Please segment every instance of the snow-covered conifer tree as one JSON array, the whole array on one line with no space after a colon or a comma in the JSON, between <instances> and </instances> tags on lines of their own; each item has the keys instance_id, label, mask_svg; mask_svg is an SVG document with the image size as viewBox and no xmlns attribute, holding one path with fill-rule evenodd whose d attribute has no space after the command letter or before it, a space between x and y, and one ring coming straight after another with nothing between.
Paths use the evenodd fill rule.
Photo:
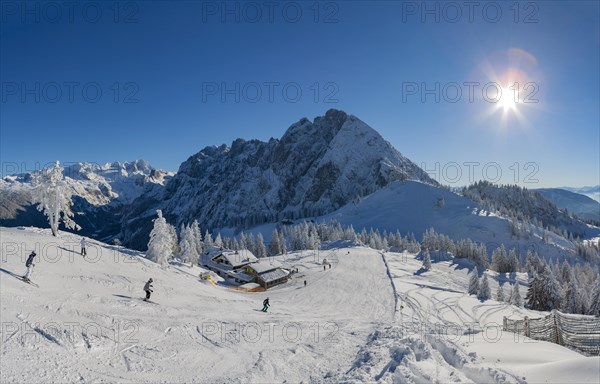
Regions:
<instances>
[{"instance_id":1,"label":"snow-covered conifer tree","mask_svg":"<svg viewBox=\"0 0 600 384\"><path fill-rule=\"evenodd\" d=\"M173 238L171 233L170 226L166 221L162 214L162 210L157 210L158 217L153 220L154 224L154 227L150 234L150 239L148 245L148 249L146 253L148 259L149 259L164 266L167 264L168 259L171 255L173 250Z\"/></svg>"},{"instance_id":2,"label":"snow-covered conifer tree","mask_svg":"<svg viewBox=\"0 0 600 384\"><path fill-rule=\"evenodd\" d=\"M422 268L426 270L431 270L431 268L432 268L430 255L428 249L425 249L423 255L423 263Z\"/></svg>"},{"instance_id":3,"label":"snow-covered conifer tree","mask_svg":"<svg viewBox=\"0 0 600 384\"><path fill-rule=\"evenodd\" d=\"M196 250L197 254L201 254L202 253L204 248L202 240L202 236L198 221L194 220L191 227L192 231L193 231L194 239L196 242Z\"/></svg>"},{"instance_id":4,"label":"snow-covered conifer tree","mask_svg":"<svg viewBox=\"0 0 600 384\"><path fill-rule=\"evenodd\" d=\"M279 233L279 241L281 250L281 254L287 254L287 248L285 234L283 230Z\"/></svg>"},{"instance_id":5,"label":"snow-covered conifer tree","mask_svg":"<svg viewBox=\"0 0 600 384\"><path fill-rule=\"evenodd\" d=\"M502 285L499 284L498 289L496 295L496 301L503 302L505 301L505 297L503 287L502 289Z\"/></svg>"},{"instance_id":6,"label":"snow-covered conifer tree","mask_svg":"<svg viewBox=\"0 0 600 384\"><path fill-rule=\"evenodd\" d=\"M54 167L43 169L40 173L33 175L33 186L31 198L32 203L37 205L37 210L42 212L48 219L53 236L57 236L60 222L62 221L67 228L80 230L82 228L71 219L74 215L71 209L72 203L71 198L72 194L64 179L63 173L63 169L57 160Z\"/></svg>"},{"instance_id":7,"label":"snow-covered conifer tree","mask_svg":"<svg viewBox=\"0 0 600 384\"><path fill-rule=\"evenodd\" d=\"M580 312L581 305L580 300L577 283L574 279L567 283L565 288L564 293L561 304L561 311L568 313L576 313Z\"/></svg>"},{"instance_id":8,"label":"snow-covered conifer tree","mask_svg":"<svg viewBox=\"0 0 600 384\"><path fill-rule=\"evenodd\" d=\"M194 236L194 231L192 227L186 225L181 232L180 237L181 237L179 245L180 247L180 255L182 262L191 263L197 262L198 259L197 244L196 240Z\"/></svg>"},{"instance_id":9,"label":"snow-covered conifer tree","mask_svg":"<svg viewBox=\"0 0 600 384\"><path fill-rule=\"evenodd\" d=\"M239 237L239 243L240 249L248 249L247 237L243 231L241 231Z\"/></svg>"},{"instance_id":10,"label":"snow-covered conifer tree","mask_svg":"<svg viewBox=\"0 0 600 384\"><path fill-rule=\"evenodd\" d=\"M599 279L592 291L590 297L590 305L588 309L588 314L596 316L600 316L600 281Z\"/></svg>"},{"instance_id":11,"label":"snow-covered conifer tree","mask_svg":"<svg viewBox=\"0 0 600 384\"><path fill-rule=\"evenodd\" d=\"M174 225L168 224L168 231L171 237L171 241L172 245L171 255L175 254L179 254L180 250L179 249L179 243L178 238L177 231Z\"/></svg>"},{"instance_id":12,"label":"snow-covered conifer tree","mask_svg":"<svg viewBox=\"0 0 600 384\"><path fill-rule=\"evenodd\" d=\"M255 246L255 255L260 258L268 256L267 255L267 253L266 248L264 244L264 239L261 233L259 232L256 237Z\"/></svg>"},{"instance_id":13,"label":"snow-covered conifer tree","mask_svg":"<svg viewBox=\"0 0 600 384\"><path fill-rule=\"evenodd\" d=\"M551 269L546 267L542 275L543 281L543 285L542 294L545 300L546 310L558 309L560 306L561 298L560 287ZM580 302L576 299L577 305Z\"/></svg>"},{"instance_id":14,"label":"snow-covered conifer tree","mask_svg":"<svg viewBox=\"0 0 600 384\"><path fill-rule=\"evenodd\" d=\"M505 249L503 245L500 246L493 251L492 258L492 264L491 269L500 273L508 272L506 254Z\"/></svg>"},{"instance_id":15,"label":"snow-covered conifer tree","mask_svg":"<svg viewBox=\"0 0 600 384\"><path fill-rule=\"evenodd\" d=\"M483 301L490 299L491 296L491 292L488 279L487 274L484 273L479 284L478 298Z\"/></svg>"},{"instance_id":16,"label":"snow-covered conifer tree","mask_svg":"<svg viewBox=\"0 0 600 384\"><path fill-rule=\"evenodd\" d=\"M471 273L470 279L469 282L468 293L471 295L477 295L479 290L479 284L478 269L476 266Z\"/></svg>"},{"instance_id":17,"label":"snow-covered conifer tree","mask_svg":"<svg viewBox=\"0 0 600 384\"><path fill-rule=\"evenodd\" d=\"M519 282L515 282L511 291L511 294L509 300L510 304L520 307L522 307L523 304L521 295L520 294Z\"/></svg>"},{"instance_id":18,"label":"snow-covered conifer tree","mask_svg":"<svg viewBox=\"0 0 600 384\"><path fill-rule=\"evenodd\" d=\"M214 244L215 246L220 248L224 246L224 245L220 232L217 235L217 236L214 241Z\"/></svg>"},{"instance_id":19,"label":"snow-covered conifer tree","mask_svg":"<svg viewBox=\"0 0 600 384\"><path fill-rule=\"evenodd\" d=\"M208 229L205 232L204 239L204 243L206 247L209 247L214 246L214 242L213 241L212 236Z\"/></svg>"},{"instance_id":20,"label":"snow-covered conifer tree","mask_svg":"<svg viewBox=\"0 0 600 384\"><path fill-rule=\"evenodd\" d=\"M273 231L271 238L271 241L269 245L269 254L272 255L278 255L282 253L280 242L280 237L279 233L276 228Z\"/></svg>"}]
</instances>

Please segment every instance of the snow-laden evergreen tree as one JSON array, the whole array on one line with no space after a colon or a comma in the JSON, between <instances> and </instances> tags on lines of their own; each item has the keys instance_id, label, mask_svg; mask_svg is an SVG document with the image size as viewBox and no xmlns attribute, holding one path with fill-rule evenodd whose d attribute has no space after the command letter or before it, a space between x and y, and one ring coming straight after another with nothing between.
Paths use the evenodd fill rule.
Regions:
<instances>
[{"instance_id":1,"label":"snow-laden evergreen tree","mask_svg":"<svg viewBox=\"0 0 600 384\"><path fill-rule=\"evenodd\" d=\"M479 288L477 296L479 300L484 301L490 299L491 295L491 290L490 288L488 279L487 274L484 273L479 284Z\"/></svg>"},{"instance_id":2,"label":"snow-laden evergreen tree","mask_svg":"<svg viewBox=\"0 0 600 384\"><path fill-rule=\"evenodd\" d=\"M561 296L560 287L551 269L546 267L542 273L543 285L542 294L546 302L545 304L546 310L558 309L560 308Z\"/></svg>"},{"instance_id":3,"label":"snow-laden evergreen tree","mask_svg":"<svg viewBox=\"0 0 600 384\"><path fill-rule=\"evenodd\" d=\"M560 281L563 283L569 283L573 278L573 274L571 266L567 261L568 260L564 260L562 265L561 268Z\"/></svg>"},{"instance_id":4,"label":"snow-laden evergreen tree","mask_svg":"<svg viewBox=\"0 0 600 384\"><path fill-rule=\"evenodd\" d=\"M248 250L256 256L258 256L257 254L255 237L254 236L251 232L250 234L246 235L245 238L246 249Z\"/></svg>"},{"instance_id":5,"label":"snow-laden evergreen tree","mask_svg":"<svg viewBox=\"0 0 600 384\"><path fill-rule=\"evenodd\" d=\"M582 304L580 301L579 289L575 280L573 279L566 283L560 307L562 312L569 313L581 313Z\"/></svg>"},{"instance_id":6,"label":"snow-laden evergreen tree","mask_svg":"<svg viewBox=\"0 0 600 384\"><path fill-rule=\"evenodd\" d=\"M511 291L511 294L509 299L509 303L518 307L522 307L523 304L521 295L520 294L519 282L515 282Z\"/></svg>"},{"instance_id":7,"label":"snow-laden evergreen tree","mask_svg":"<svg viewBox=\"0 0 600 384\"><path fill-rule=\"evenodd\" d=\"M279 239L281 250L281 254L286 255L287 253L287 240L285 234L286 233L282 230L279 234Z\"/></svg>"},{"instance_id":8,"label":"snow-laden evergreen tree","mask_svg":"<svg viewBox=\"0 0 600 384\"><path fill-rule=\"evenodd\" d=\"M541 272L534 275L530 282L526 297L526 301L529 308L536 310L546 311L559 308L561 299L560 288L551 270L547 265L543 265Z\"/></svg>"},{"instance_id":9,"label":"snow-laden evergreen tree","mask_svg":"<svg viewBox=\"0 0 600 384\"><path fill-rule=\"evenodd\" d=\"M505 297L503 287L502 289L502 285L499 284L496 294L496 301L503 302L505 301Z\"/></svg>"},{"instance_id":10,"label":"snow-laden evergreen tree","mask_svg":"<svg viewBox=\"0 0 600 384\"><path fill-rule=\"evenodd\" d=\"M529 274L530 277L533 277L534 274L537 273L541 272L543 265L542 261L539 257L534 251L528 250L526 257L525 271Z\"/></svg>"},{"instance_id":11,"label":"snow-laden evergreen tree","mask_svg":"<svg viewBox=\"0 0 600 384\"><path fill-rule=\"evenodd\" d=\"M363 228L360 233L359 238L362 244L367 245L369 241L367 231L366 233L366 228L363 227Z\"/></svg>"},{"instance_id":12,"label":"snow-laden evergreen tree","mask_svg":"<svg viewBox=\"0 0 600 384\"><path fill-rule=\"evenodd\" d=\"M208 229L205 232L204 239L204 243L206 247L209 247L214 246L214 242L212 238L212 236Z\"/></svg>"},{"instance_id":13,"label":"snow-laden evergreen tree","mask_svg":"<svg viewBox=\"0 0 600 384\"><path fill-rule=\"evenodd\" d=\"M430 255L428 249L425 249L423 255L423 263L422 268L429 271L432 268Z\"/></svg>"},{"instance_id":14,"label":"snow-laden evergreen tree","mask_svg":"<svg viewBox=\"0 0 600 384\"><path fill-rule=\"evenodd\" d=\"M224 245L220 232L217 235L217 236L214 241L214 246L219 247L217 248L222 248Z\"/></svg>"},{"instance_id":15,"label":"snow-laden evergreen tree","mask_svg":"<svg viewBox=\"0 0 600 384\"><path fill-rule=\"evenodd\" d=\"M275 256L273 255L277 255L282 254L282 250L280 242L280 236L278 230L275 228L273 231L271 238L271 241L269 245L269 254Z\"/></svg>"},{"instance_id":16,"label":"snow-laden evergreen tree","mask_svg":"<svg viewBox=\"0 0 600 384\"><path fill-rule=\"evenodd\" d=\"M57 236L61 220L66 228L78 230L82 228L74 222L73 218L74 214L71 209L72 203L71 198L72 194L64 179L63 170L58 160L53 168L44 168L40 173L33 174L33 185L31 197L31 202L37 206L37 210L42 212L48 219L53 236Z\"/></svg>"},{"instance_id":17,"label":"snow-laden evergreen tree","mask_svg":"<svg viewBox=\"0 0 600 384\"><path fill-rule=\"evenodd\" d=\"M594 316L600 316L600 280L598 280L593 289L590 296L590 305L589 305L587 313Z\"/></svg>"},{"instance_id":18,"label":"snow-laden evergreen tree","mask_svg":"<svg viewBox=\"0 0 600 384\"><path fill-rule=\"evenodd\" d=\"M184 225L182 230L180 234L180 242L179 244L181 261L185 263L196 263L198 260L197 243L194 234L193 228L188 225Z\"/></svg>"},{"instance_id":19,"label":"snow-laden evergreen tree","mask_svg":"<svg viewBox=\"0 0 600 384\"><path fill-rule=\"evenodd\" d=\"M545 310L545 306L544 301L542 297L542 282L540 276L536 271L533 275L529 280L527 292L525 297L525 301L528 308L538 310Z\"/></svg>"},{"instance_id":20,"label":"snow-laden evergreen tree","mask_svg":"<svg viewBox=\"0 0 600 384\"><path fill-rule=\"evenodd\" d=\"M471 275L469 280L468 293L471 295L477 295L479 291L479 279L478 274L479 276L478 268L476 267L472 270Z\"/></svg>"},{"instance_id":21,"label":"snow-laden evergreen tree","mask_svg":"<svg viewBox=\"0 0 600 384\"><path fill-rule=\"evenodd\" d=\"M194 220L191 227L193 231L195 242L196 240L196 251L199 255L203 252L204 248L201 232L198 221Z\"/></svg>"},{"instance_id":22,"label":"snow-laden evergreen tree","mask_svg":"<svg viewBox=\"0 0 600 384\"><path fill-rule=\"evenodd\" d=\"M313 232L310 232L308 236L308 249L314 250L318 250L320 246L320 242L319 238L317 234Z\"/></svg>"},{"instance_id":23,"label":"snow-laden evergreen tree","mask_svg":"<svg viewBox=\"0 0 600 384\"><path fill-rule=\"evenodd\" d=\"M501 246L495 249L492 254L492 262L491 269L500 273L510 272L508 267L506 251L503 244Z\"/></svg>"},{"instance_id":24,"label":"snow-laden evergreen tree","mask_svg":"<svg viewBox=\"0 0 600 384\"><path fill-rule=\"evenodd\" d=\"M150 234L150 239L148 245L148 249L146 253L147 258L163 266L167 264L168 260L172 253L174 244L173 243L173 238L170 227L163 215L161 210L157 210L158 217L153 220L154 226Z\"/></svg>"},{"instance_id":25,"label":"snow-laden evergreen tree","mask_svg":"<svg viewBox=\"0 0 600 384\"><path fill-rule=\"evenodd\" d=\"M389 251L389 244L386 237L383 237L382 240L381 246L381 250L385 252Z\"/></svg>"},{"instance_id":26,"label":"snow-laden evergreen tree","mask_svg":"<svg viewBox=\"0 0 600 384\"><path fill-rule=\"evenodd\" d=\"M508 272L519 272L521 268L520 267L520 261L515 248L511 248L506 259Z\"/></svg>"},{"instance_id":27,"label":"snow-laden evergreen tree","mask_svg":"<svg viewBox=\"0 0 600 384\"><path fill-rule=\"evenodd\" d=\"M355 243L357 240L357 235L351 223L344 231L344 235L343 236L344 240L351 241L349 242Z\"/></svg>"},{"instance_id":28,"label":"snow-laden evergreen tree","mask_svg":"<svg viewBox=\"0 0 600 384\"><path fill-rule=\"evenodd\" d=\"M171 241L172 245L171 255L180 253L178 237L176 227L168 223L168 231L171 237Z\"/></svg>"},{"instance_id":29,"label":"snow-laden evergreen tree","mask_svg":"<svg viewBox=\"0 0 600 384\"><path fill-rule=\"evenodd\" d=\"M240 249L248 249L247 238L247 237L243 231L241 231L239 237L239 241Z\"/></svg>"},{"instance_id":30,"label":"snow-laden evergreen tree","mask_svg":"<svg viewBox=\"0 0 600 384\"><path fill-rule=\"evenodd\" d=\"M266 257L267 253L266 248L264 244L264 239L262 233L259 232L256 237L254 253L258 258Z\"/></svg>"}]
</instances>

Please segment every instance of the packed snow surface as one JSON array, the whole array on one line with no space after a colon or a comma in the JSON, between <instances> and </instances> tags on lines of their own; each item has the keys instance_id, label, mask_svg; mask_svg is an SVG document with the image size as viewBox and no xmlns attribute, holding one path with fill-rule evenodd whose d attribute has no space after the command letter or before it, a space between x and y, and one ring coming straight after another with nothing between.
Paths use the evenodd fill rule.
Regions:
<instances>
[{"instance_id":1,"label":"packed snow surface","mask_svg":"<svg viewBox=\"0 0 600 384\"><path fill-rule=\"evenodd\" d=\"M263 293L243 293L197 278L202 269L173 263L166 269L144 259L141 253L88 240L88 255L85 259L78 253L80 237L62 232L60 238L52 237L47 229L24 228L0 228L2 255L0 275L1 334L0 369L2 382L48 383L53 382L237 382L265 383L282 382L357 382L413 383L422 382L527 383L550 382L597 383L600 378L600 357L587 357L558 345L526 339L500 330L502 318L545 315L490 300L483 303L466 294L468 265L439 260L432 254L433 270L424 272L414 254L381 253L364 247L338 248L320 252L304 251L275 258L285 266L299 270L288 283ZM32 278L39 288L15 278L25 272L25 259L34 248L38 254ZM154 281L153 303L144 303L142 287L151 276ZM507 293L509 284L525 284L525 276L503 279ZM497 274L488 271L492 293L497 290ZM268 313L261 312L262 302L268 296L272 305ZM333 267L323 270L322 261L325 256Z\"/></svg>"}]
</instances>

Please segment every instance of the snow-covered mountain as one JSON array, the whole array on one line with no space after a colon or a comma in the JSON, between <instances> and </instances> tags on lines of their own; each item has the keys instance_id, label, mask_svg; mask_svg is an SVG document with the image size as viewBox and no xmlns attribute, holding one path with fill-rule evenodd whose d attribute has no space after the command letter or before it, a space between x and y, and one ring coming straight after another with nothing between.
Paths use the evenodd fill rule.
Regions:
<instances>
[{"instance_id":1,"label":"snow-covered mountain","mask_svg":"<svg viewBox=\"0 0 600 384\"><path fill-rule=\"evenodd\" d=\"M326 214L398 180L415 180L437 185L423 170L402 155L373 129L356 117L331 108L324 116L315 118L312 122L305 118L290 126L281 139L272 139L267 142L236 139L231 146L207 147L183 162L177 173L166 186L162 194L146 193L135 201L124 220L122 239L128 245L138 249L145 249L151 224L157 208L162 209L169 221L177 225L197 219L204 228L236 227L240 229L267 222Z\"/></svg>"},{"instance_id":2,"label":"snow-covered mountain","mask_svg":"<svg viewBox=\"0 0 600 384\"><path fill-rule=\"evenodd\" d=\"M568 212L572 213L585 220L592 221L600 223L600 202L599 202L584 194L573 192L565 189L555 188L547 188L545 189L536 189L536 191L540 193L545 197L555 203L557 207L568 210Z\"/></svg>"},{"instance_id":3,"label":"snow-covered mountain","mask_svg":"<svg viewBox=\"0 0 600 384\"><path fill-rule=\"evenodd\" d=\"M143 193L150 193L161 187L171 178L173 174L155 169L144 160L137 160L132 162L99 164L85 163L70 164L64 167L64 176L73 194L73 211L77 213L74 220L82 225L81 234L103 238L109 238L120 231L120 221L124 211L133 201ZM0 182L0 225L11 226L24 225L47 226L46 218L30 203L30 192L32 184L32 172L3 177Z\"/></svg>"},{"instance_id":4,"label":"snow-covered mountain","mask_svg":"<svg viewBox=\"0 0 600 384\"><path fill-rule=\"evenodd\" d=\"M540 193L513 186L500 186L482 182L459 191L462 197L439 185L420 168L396 150L373 129L356 117L334 109L311 121L303 118L290 126L281 138L267 141L237 139L230 145L206 147L183 162L176 175L156 170L144 161L95 165L83 163L67 166L64 173L74 194L75 221L83 227L81 234L107 241L117 238L131 248L145 251L156 210L161 209L170 224L178 225L198 220L201 228L232 235L242 229L271 228L263 234L268 241L273 227L284 220L337 218L343 224L353 224L358 231L363 227L392 231L413 232L418 239L430 226L456 240L467 237L492 246L510 242L523 249L527 241L541 242L540 248L552 247L553 258L575 249L568 237L588 239L598 236L598 229L573 218ZM30 174L5 177L0 182L0 226L47 226L46 219L29 204ZM440 198L445 199L446 208L437 205Z\"/></svg>"},{"instance_id":5,"label":"snow-covered mountain","mask_svg":"<svg viewBox=\"0 0 600 384\"><path fill-rule=\"evenodd\" d=\"M589 186L577 188L571 187L565 187L559 188L569 191L585 195L586 196L599 202L600 202L600 185L595 185L597 186Z\"/></svg>"},{"instance_id":6,"label":"snow-covered mountain","mask_svg":"<svg viewBox=\"0 0 600 384\"><path fill-rule=\"evenodd\" d=\"M494 249L502 244L508 249L514 248L524 257L528 250L534 250L543 257L549 260L581 260L574 255L575 243L559 235L529 223L520 222L515 224L507 217L487 209L484 205L446 189L415 181L392 182L392 183L374 193L324 216L313 218L316 222L327 222L334 220L345 226L352 225L356 231L375 229L391 232L399 230L403 236L412 231L419 240L425 231L432 228L456 241L467 239L484 244L491 256ZM600 228L590 226L573 219L574 229L585 234L585 239L600 236ZM278 223L270 223L257 226L244 232L255 234L261 233L268 240ZM234 228L223 230L224 235L233 235Z\"/></svg>"}]
</instances>

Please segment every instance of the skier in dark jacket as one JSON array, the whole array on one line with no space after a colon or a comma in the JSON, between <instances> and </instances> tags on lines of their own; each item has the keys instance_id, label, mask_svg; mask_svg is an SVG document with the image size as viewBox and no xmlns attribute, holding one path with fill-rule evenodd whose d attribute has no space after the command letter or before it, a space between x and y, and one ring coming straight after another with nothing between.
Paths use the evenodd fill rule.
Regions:
<instances>
[{"instance_id":1,"label":"skier in dark jacket","mask_svg":"<svg viewBox=\"0 0 600 384\"><path fill-rule=\"evenodd\" d=\"M151 278L145 283L144 288L145 293L146 291L146 296L144 300L145 301L149 301L151 294L151 292L153 292L152 288L154 287L152 285L153 279Z\"/></svg>"},{"instance_id":2,"label":"skier in dark jacket","mask_svg":"<svg viewBox=\"0 0 600 384\"><path fill-rule=\"evenodd\" d=\"M36 255L35 251L32 251L27 260L25 266L26 264L27 269L26 273L23 277L24 280L29 281L30 281L30 277L32 273L33 269L34 266L33 261Z\"/></svg>"},{"instance_id":3,"label":"skier in dark jacket","mask_svg":"<svg viewBox=\"0 0 600 384\"><path fill-rule=\"evenodd\" d=\"M87 254L87 250L86 252L87 245L87 242L85 238L82 237L80 242L81 250L81 254L84 258Z\"/></svg>"},{"instance_id":4,"label":"skier in dark jacket","mask_svg":"<svg viewBox=\"0 0 600 384\"><path fill-rule=\"evenodd\" d=\"M267 308L268 309L270 305L269 302L269 298L266 298L263 302L263 307L262 311L265 312L267 312Z\"/></svg>"}]
</instances>

